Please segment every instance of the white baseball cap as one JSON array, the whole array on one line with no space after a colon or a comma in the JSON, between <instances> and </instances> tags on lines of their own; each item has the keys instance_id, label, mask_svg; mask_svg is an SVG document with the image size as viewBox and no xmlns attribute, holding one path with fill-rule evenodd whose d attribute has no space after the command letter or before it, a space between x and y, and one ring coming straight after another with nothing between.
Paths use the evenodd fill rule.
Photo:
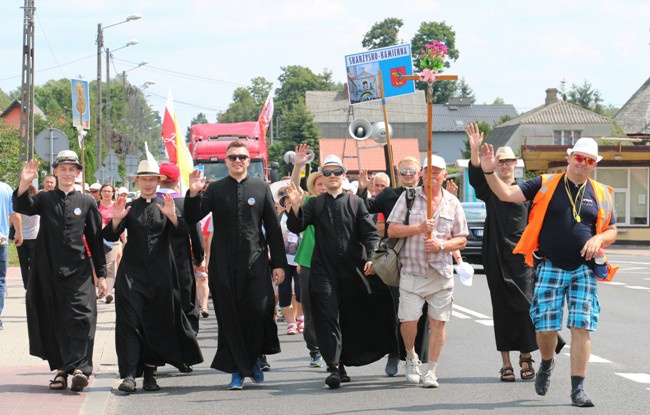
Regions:
<instances>
[{"instance_id":1,"label":"white baseball cap","mask_svg":"<svg viewBox=\"0 0 650 415\"><path fill-rule=\"evenodd\" d=\"M573 148L567 149L567 153L570 157L573 152L579 152L584 153L588 155L592 158L596 160L596 162L600 162L603 157L598 154L598 145L594 139L590 137L582 137L576 142Z\"/></svg>"},{"instance_id":2,"label":"white baseball cap","mask_svg":"<svg viewBox=\"0 0 650 415\"><path fill-rule=\"evenodd\" d=\"M436 167L442 169L446 169L446 163L444 159L440 156L436 155L432 155L431 159L431 163L428 163L428 161L426 157L423 162L421 167L425 168L429 166L432 167Z\"/></svg>"}]
</instances>

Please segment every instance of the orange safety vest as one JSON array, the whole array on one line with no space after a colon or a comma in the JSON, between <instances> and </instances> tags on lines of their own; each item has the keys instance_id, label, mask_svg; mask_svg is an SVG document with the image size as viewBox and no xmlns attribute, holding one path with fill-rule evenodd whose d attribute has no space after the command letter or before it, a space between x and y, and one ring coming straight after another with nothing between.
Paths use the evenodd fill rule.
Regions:
<instances>
[{"instance_id":1,"label":"orange safety vest","mask_svg":"<svg viewBox=\"0 0 650 415\"><path fill-rule=\"evenodd\" d=\"M521 238L512 253L525 255L525 261L529 266L533 267L533 252L538 249L538 240L548 206L557 187L563 176L562 174L547 174L541 176L542 180L541 187L534 199L532 205L527 226ZM597 234L604 232L609 225L613 212L613 188L602 184L589 178L596 197L597 209L596 230ZM607 278L600 281L611 281L619 267L612 267L605 257L608 270Z\"/></svg>"}]
</instances>

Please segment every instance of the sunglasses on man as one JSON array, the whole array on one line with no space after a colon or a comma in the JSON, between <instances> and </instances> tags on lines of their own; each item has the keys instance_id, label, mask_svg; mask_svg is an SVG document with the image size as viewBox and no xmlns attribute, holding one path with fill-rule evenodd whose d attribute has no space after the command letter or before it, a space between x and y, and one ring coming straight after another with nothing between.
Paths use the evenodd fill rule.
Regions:
<instances>
[{"instance_id":1,"label":"sunglasses on man","mask_svg":"<svg viewBox=\"0 0 650 415\"><path fill-rule=\"evenodd\" d=\"M505 160L499 160L498 164L501 165L511 166L515 164L516 164L516 160L512 159L507 159Z\"/></svg>"},{"instance_id":2,"label":"sunglasses on man","mask_svg":"<svg viewBox=\"0 0 650 415\"><path fill-rule=\"evenodd\" d=\"M584 161L586 165L591 166L595 164L597 160L588 157L577 154L572 154L572 157L576 162L581 163Z\"/></svg>"},{"instance_id":3,"label":"sunglasses on man","mask_svg":"<svg viewBox=\"0 0 650 415\"><path fill-rule=\"evenodd\" d=\"M340 177L343 173L343 169L336 169L334 170L323 170L322 174L326 177L330 177L333 174L338 177L339 175Z\"/></svg>"},{"instance_id":4,"label":"sunglasses on man","mask_svg":"<svg viewBox=\"0 0 650 415\"><path fill-rule=\"evenodd\" d=\"M401 176L410 175L414 175L416 172L416 170L412 168L404 168L399 171L399 172Z\"/></svg>"},{"instance_id":5,"label":"sunglasses on man","mask_svg":"<svg viewBox=\"0 0 650 415\"><path fill-rule=\"evenodd\" d=\"M228 155L227 158L229 161L233 162L237 160L242 161L243 161L247 160L249 156L247 155Z\"/></svg>"}]
</instances>

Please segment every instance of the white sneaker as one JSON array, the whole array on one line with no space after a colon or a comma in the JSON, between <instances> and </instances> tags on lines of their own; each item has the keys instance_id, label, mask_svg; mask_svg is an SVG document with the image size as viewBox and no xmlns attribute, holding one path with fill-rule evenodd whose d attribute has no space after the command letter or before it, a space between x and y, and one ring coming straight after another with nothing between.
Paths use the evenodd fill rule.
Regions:
<instances>
[{"instance_id":1,"label":"white sneaker","mask_svg":"<svg viewBox=\"0 0 650 415\"><path fill-rule=\"evenodd\" d=\"M406 367L405 376L408 382L416 384L420 383L421 374L420 367L421 361L417 359L410 359L406 358Z\"/></svg>"},{"instance_id":2,"label":"white sneaker","mask_svg":"<svg viewBox=\"0 0 650 415\"><path fill-rule=\"evenodd\" d=\"M439 384L433 370L428 370L424 376L423 379L423 386L426 388L438 388Z\"/></svg>"}]
</instances>

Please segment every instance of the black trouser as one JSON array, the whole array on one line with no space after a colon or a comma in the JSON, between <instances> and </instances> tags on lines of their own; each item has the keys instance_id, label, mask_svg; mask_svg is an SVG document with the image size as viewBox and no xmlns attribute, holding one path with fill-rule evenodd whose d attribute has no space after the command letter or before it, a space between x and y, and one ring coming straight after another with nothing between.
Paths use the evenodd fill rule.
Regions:
<instances>
[{"instance_id":1,"label":"black trouser","mask_svg":"<svg viewBox=\"0 0 650 415\"><path fill-rule=\"evenodd\" d=\"M24 288L27 289L28 281L32 266L35 260L35 256L36 240L34 239L23 240L22 245L18 246L17 249Z\"/></svg>"},{"instance_id":2,"label":"black trouser","mask_svg":"<svg viewBox=\"0 0 650 415\"><path fill-rule=\"evenodd\" d=\"M304 329L303 334L307 347L310 352L311 357L316 357L320 352L318 344L315 325L314 324L312 306L310 294L310 279L311 271L309 267L301 266L299 276L300 281L301 303L303 309L304 321L303 325Z\"/></svg>"},{"instance_id":3,"label":"black trouser","mask_svg":"<svg viewBox=\"0 0 650 415\"><path fill-rule=\"evenodd\" d=\"M329 276L320 275L316 278L311 280L311 295L313 315L318 324L316 328L318 343L323 358L328 366L333 366L339 364L342 349L342 333L339 321L339 296L335 281L331 281Z\"/></svg>"}]
</instances>

